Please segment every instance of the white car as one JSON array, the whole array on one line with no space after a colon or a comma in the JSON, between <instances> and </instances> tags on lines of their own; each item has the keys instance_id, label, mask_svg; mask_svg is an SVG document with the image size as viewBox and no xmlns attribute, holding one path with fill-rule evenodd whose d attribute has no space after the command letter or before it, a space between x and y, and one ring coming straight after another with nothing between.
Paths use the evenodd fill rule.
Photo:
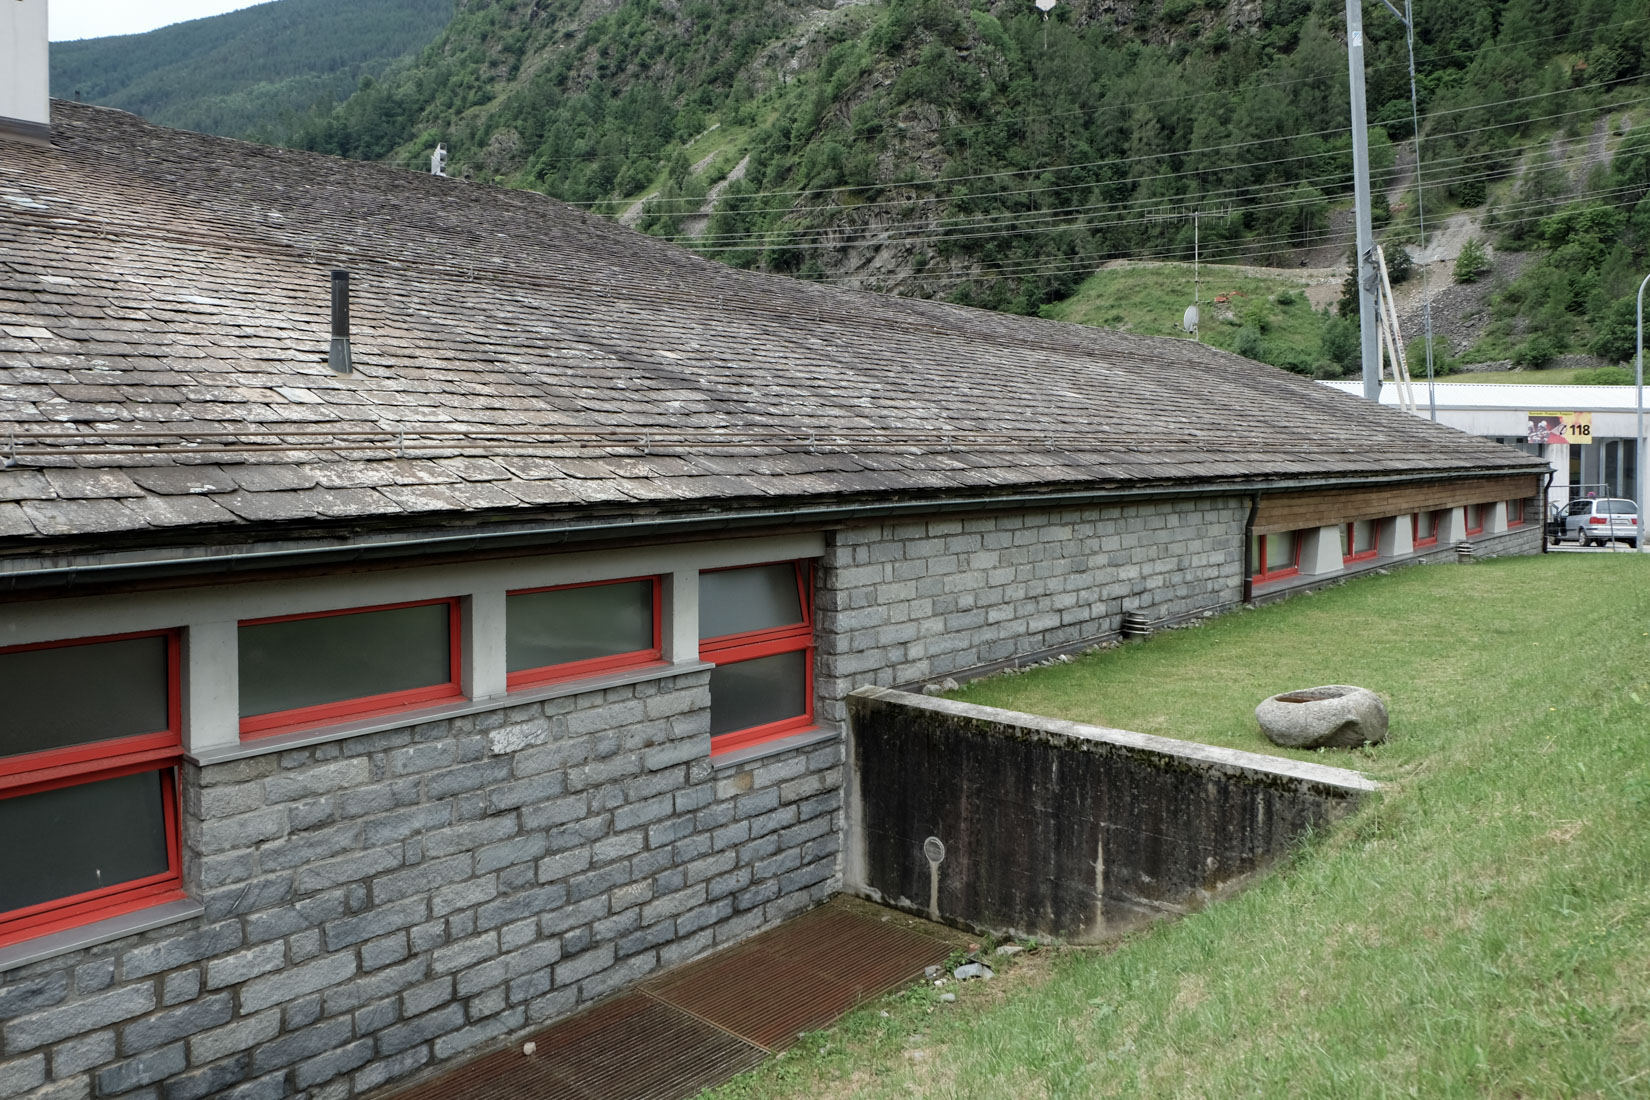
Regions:
<instances>
[{"instance_id":1,"label":"white car","mask_svg":"<svg viewBox=\"0 0 1650 1100\"><path fill-rule=\"evenodd\" d=\"M1590 498L1572 501L1557 516L1556 541L1574 540L1583 545L1601 545L1620 538L1636 548L1639 537L1639 520L1635 501L1624 498Z\"/></svg>"}]
</instances>

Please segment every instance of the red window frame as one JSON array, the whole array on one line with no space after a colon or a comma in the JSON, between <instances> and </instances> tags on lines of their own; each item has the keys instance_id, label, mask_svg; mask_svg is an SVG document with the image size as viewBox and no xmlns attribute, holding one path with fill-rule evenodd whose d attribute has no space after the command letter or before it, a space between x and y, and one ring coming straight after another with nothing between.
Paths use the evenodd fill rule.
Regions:
<instances>
[{"instance_id":1,"label":"red window frame","mask_svg":"<svg viewBox=\"0 0 1650 1100\"><path fill-rule=\"evenodd\" d=\"M1478 535L1483 532L1485 523L1484 518L1484 511L1487 506L1482 504L1467 504L1465 508L1464 522L1465 526L1465 534L1469 536Z\"/></svg>"},{"instance_id":2,"label":"red window frame","mask_svg":"<svg viewBox=\"0 0 1650 1100\"><path fill-rule=\"evenodd\" d=\"M462 620L458 596L243 620L238 622L238 627L393 610L406 607L444 604L448 606L449 679L443 683L244 717L239 720L242 740L251 740L314 728L320 726L414 709L439 701L462 698L461 671L461 642Z\"/></svg>"},{"instance_id":3,"label":"red window frame","mask_svg":"<svg viewBox=\"0 0 1650 1100\"><path fill-rule=\"evenodd\" d=\"M651 582L652 642L650 648L618 654L579 660L507 673L506 687L511 691L540 684L560 682L618 670L647 667L662 664L662 579L656 575L509 590L505 597L624 583Z\"/></svg>"},{"instance_id":4,"label":"red window frame","mask_svg":"<svg viewBox=\"0 0 1650 1100\"><path fill-rule=\"evenodd\" d=\"M1344 526L1345 546L1343 550L1343 564L1371 560L1379 556L1380 528L1380 519L1347 522ZM1357 523L1366 522L1370 524L1373 538L1369 549L1361 551L1357 549L1356 536Z\"/></svg>"},{"instance_id":5,"label":"red window frame","mask_svg":"<svg viewBox=\"0 0 1650 1100\"><path fill-rule=\"evenodd\" d=\"M176 765L181 757L181 638L178 630L157 630L78 638L0 648L0 654L84 645L147 637L167 638L167 727L160 730L60 748L0 757L0 800L145 772L165 775L162 787L167 870L151 876L0 913L0 947L183 897Z\"/></svg>"},{"instance_id":6,"label":"red window frame","mask_svg":"<svg viewBox=\"0 0 1650 1100\"><path fill-rule=\"evenodd\" d=\"M1412 513L1412 543L1416 548L1435 545L1438 541L1438 533L1442 525L1440 517L1441 513L1437 511ZM1420 517L1424 514L1430 516L1432 520L1431 533L1429 537L1423 539L1420 535Z\"/></svg>"},{"instance_id":7,"label":"red window frame","mask_svg":"<svg viewBox=\"0 0 1650 1100\"><path fill-rule=\"evenodd\" d=\"M1289 534L1292 538L1292 549L1289 564L1276 569L1270 569L1271 563L1267 561L1266 552L1267 542L1271 534L1254 536L1257 546L1254 556L1256 560L1252 563L1252 579L1256 582L1264 582L1299 575L1299 565L1302 549L1302 540L1298 531L1272 533Z\"/></svg>"},{"instance_id":8,"label":"red window frame","mask_svg":"<svg viewBox=\"0 0 1650 1100\"><path fill-rule=\"evenodd\" d=\"M804 652L804 712L800 715L744 729L731 731L712 737L711 756L767 741L814 724L814 651L813 563L809 561L759 563L702 572L721 572L764 565L789 564L793 566L803 621L798 623L700 640L700 658L712 664L728 664L791 652Z\"/></svg>"},{"instance_id":9,"label":"red window frame","mask_svg":"<svg viewBox=\"0 0 1650 1100\"><path fill-rule=\"evenodd\" d=\"M1526 501L1521 498L1506 501L1507 527L1511 528L1521 526L1526 522Z\"/></svg>"}]
</instances>

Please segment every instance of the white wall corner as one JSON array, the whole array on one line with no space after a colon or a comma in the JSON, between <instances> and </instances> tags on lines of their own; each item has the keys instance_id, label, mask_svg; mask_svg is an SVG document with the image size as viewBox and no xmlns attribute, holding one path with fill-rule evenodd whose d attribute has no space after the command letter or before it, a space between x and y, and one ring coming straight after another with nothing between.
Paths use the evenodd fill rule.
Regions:
<instances>
[{"instance_id":1,"label":"white wall corner","mask_svg":"<svg viewBox=\"0 0 1650 1100\"><path fill-rule=\"evenodd\" d=\"M693 662L699 660L699 590L697 569L682 569L663 573L661 600L664 621L662 625L663 659L673 663Z\"/></svg>"},{"instance_id":2,"label":"white wall corner","mask_svg":"<svg viewBox=\"0 0 1650 1100\"><path fill-rule=\"evenodd\" d=\"M1304 533L1304 544L1301 549L1300 572L1304 575L1317 576L1340 572L1344 567L1341 546L1341 525L1314 528Z\"/></svg>"},{"instance_id":3,"label":"white wall corner","mask_svg":"<svg viewBox=\"0 0 1650 1100\"><path fill-rule=\"evenodd\" d=\"M20 139L49 143L50 106L49 82L47 0L8 0L0 6L0 139Z\"/></svg>"},{"instance_id":4,"label":"white wall corner","mask_svg":"<svg viewBox=\"0 0 1650 1100\"><path fill-rule=\"evenodd\" d=\"M238 623L234 620L191 623L184 632L182 649L183 741L185 751L194 754L217 747L238 745L240 740L238 669Z\"/></svg>"},{"instance_id":5,"label":"white wall corner","mask_svg":"<svg viewBox=\"0 0 1650 1100\"><path fill-rule=\"evenodd\" d=\"M1380 521L1378 544L1378 552L1380 557L1406 556L1414 551L1414 534L1412 515L1405 514Z\"/></svg>"},{"instance_id":6,"label":"white wall corner","mask_svg":"<svg viewBox=\"0 0 1650 1100\"><path fill-rule=\"evenodd\" d=\"M1439 545L1449 546L1466 540L1465 507L1458 506L1442 510L1438 527Z\"/></svg>"},{"instance_id":7,"label":"white wall corner","mask_svg":"<svg viewBox=\"0 0 1650 1100\"><path fill-rule=\"evenodd\" d=\"M507 677L506 592L500 588L475 591L464 598L462 612L461 666L461 689L468 698L478 700L504 696L507 692Z\"/></svg>"}]
</instances>

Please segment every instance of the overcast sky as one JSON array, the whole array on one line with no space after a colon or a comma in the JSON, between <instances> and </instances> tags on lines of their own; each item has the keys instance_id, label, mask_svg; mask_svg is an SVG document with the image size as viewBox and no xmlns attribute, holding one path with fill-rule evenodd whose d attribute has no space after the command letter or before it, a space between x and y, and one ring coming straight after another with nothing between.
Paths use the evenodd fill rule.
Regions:
<instances>
[{"instance_id":1,"label":"overcast sky","mask_svg":"<svg viewBox=\"0 0 1650 1100\"><path fill-rule=\"evenodd\" d=\"M49 39L56 41L139 33L175 23L206 17L250 6L263 0L48 0Z\"/></svg>"}]
</instances>

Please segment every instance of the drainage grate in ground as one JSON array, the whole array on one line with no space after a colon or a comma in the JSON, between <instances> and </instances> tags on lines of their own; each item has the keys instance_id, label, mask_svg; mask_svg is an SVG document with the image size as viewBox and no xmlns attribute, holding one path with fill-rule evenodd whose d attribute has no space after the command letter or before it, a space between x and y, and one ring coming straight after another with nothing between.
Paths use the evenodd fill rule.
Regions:
<instances>
[{"instance_id":1,"label":"drainage grate in ground","mask_svg":"<svg viewBox=\"0 0 1650 1100\"><path fill-rule=\"evenodd\" d=\"M799 1033L825 1026L858 1004L917 977L924 967L945 960L955 944L914 929L914 921L855 902L839 901L824 905L732 948L663 974L635 989L531 1036L536 1052L528 1057L518 1045L479 1057L395 1095L396 1100L676 1100L726 1080L793 1042Z\"/></svg>"}]
</instances>

